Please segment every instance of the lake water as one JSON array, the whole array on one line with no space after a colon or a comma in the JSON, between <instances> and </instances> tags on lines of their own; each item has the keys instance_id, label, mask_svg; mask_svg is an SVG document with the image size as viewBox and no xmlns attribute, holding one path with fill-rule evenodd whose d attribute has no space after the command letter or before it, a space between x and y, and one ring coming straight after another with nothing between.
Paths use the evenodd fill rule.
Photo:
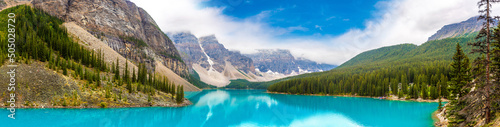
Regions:
<instances>
[{"instance_id":1,"label":"lake water","mask_svg":"<svg viewBox=\"0 0 500 127\"><path fill-rule=\"evenodd\" d=\"M315 127L328 126L337 127L354 127L359 126L382 127L426 127L433 126L433 121L431 117L432 112L436 110L438 103L425 103L381 100L369 98L318 96L284 95L280 94L269 94L262 90L205 90L201 92L187 92L186 95L193 103L193 105L179 108L150 107L140 108L87 109L17 109L15 121L7 117L9 112L5 109L1 111L4 115L0 119L1 125L5 127L31 126L42 127L97 127L101 126L106 127L155 127L160 126L171 127L188 127L192 126L196 127L201 126L214 127L237 126L248 127L259 126L282 126Z\"/></svg>"}]
</instances>

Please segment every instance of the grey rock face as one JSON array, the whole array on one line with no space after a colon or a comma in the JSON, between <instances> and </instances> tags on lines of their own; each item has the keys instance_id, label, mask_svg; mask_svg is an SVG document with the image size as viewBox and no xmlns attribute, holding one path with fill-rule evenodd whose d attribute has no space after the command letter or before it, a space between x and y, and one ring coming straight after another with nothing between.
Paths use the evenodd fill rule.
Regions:
<instances>
[{"instance_id":1,"label":"grey rock face","mask_svg":"<svg viewBox=\"0 0 500 127\"><path fill-rule=\"evenodd\" d=\"M251 54L246 54L246 56L251 57L254 62L255 67L259 69L261 72L265 72L269 71L278 72L284 74L289 74L293 72L299 73L299 67L303 71L313 72L326 71L332 69L336 67L335 65L323 64L319 64L313 61L308 60L303 58L299 58L297 59L291 54L289 50L277 49L276 50L272 49L262 49L257 51L259 53Z\"/></svg>"},{"instance_id":2,"label":"grey rock face","mask_svg":"<svg viewBox=\"0 0 500 127\"><path fill-rule=\"evenodd\" d=\"M199 41L206 53L213 59L215 63L220 63L213 67L220 72L224 70L225 62L226 61L230 62L235 68L245 72L246 73L251 72L255 72L255 70L252 59L248 57L244 56L239 52L235 51L230 51L227 49L221 44L218 41L214 35L210 36L200 37Z\"/></svg>"},{"instance_id":3,"label":"grey rock face","mask_svg":"<svg viewBox=\"0 0 500 127\"><path fill-rule=\"evenodd\" d=\"M483 20L477 20L478 16L470 18L468 20L458 23L457 23L446 25L439 30L435 34L430 37L429 37L428 41L435 40L443 39L445 38L456 37L470 33L476 32L480 30L484 22Z\"/></svg>"},{"instance_id":4,"label":"grey rock face","mask_svg":"<svg viewBox=\"0 0 500 127\"><path fill-rule=\"evenodd\" d=\"M207 68L209 66L206 55L203 52L200 46L198 39L194 35L189 32L180 32L176 33L168 33L169 37L171 37L171 38L179 52L182 58L186 63L189 66L193 64L199 64L203 67Z\"/></svg>"},{"instance_id":5,"label":"grey rock face","mask_svg":"<svg viewBox=\"0 0 500 127\"><path fill-rule=\"evenodd\" d=\"M295 62L298 66L299 67L304 70L311 72L327 71L332 69L338 66L334 65L326 64L322 64L303 58L297 58L295 61Z\"/></svg>"},{"instance_id":6,"label":"grey rock face","mask_svg":"<svg viewBox=\"0 0 500 127\"><path fill-rule=\"evenodd\" d=\"M259 53L246 55L254 60L254 63L256 67L257 68L262 72L266 72L270 70L274 72L280 72L278 73L288 74L292 73L292 71L298 72L298 69L294 62L294 58L291 54L289 50L280 50L282 49L274 50L266 50L262 49L257 51Z\"/></svg>"},{"instance_id":7,"label":"grey rock face","mask_svg":"<svg viewBox=\"0 0 500 127\"><path fill-rule=\"evenodd\" d=\"M2 10L5 6L6 8L7 4L4 0L0 0L0 10Z\"/></svg>"},{"instance_id":8,"label":"grey rock face","mask_svg":"<svg viewBox=\"0 0 500 127\"><path fill-rule=\"evenodd\" d=\"M184 76L188 76L187 66L183 63L177 50L170 39L160 30L155 22L147 12L141 8L137 7L134 3L124 0L33 0L32 3L35 8L41 9L53 16L58 17L68 22L74 22L83 27L106 43L116 51L122 55L137 62L145 63L155 63L151 61L157 58L161 59L165 65L179 75ZM154 66L151 64L148 66Z\"/></svg>"},{"instance_id":9,"label":"grey rock face","mask_svg":"<svg viewBox=\"0 0 500 127\"><path fill-rule=\"evenodd\" d=\"M209 68L208 58L206 57L205 53L209 56L214 63L213 67L216 71L220 72L224 71L225 67L226 61L230 62L235 68L244 72L255 72L253 61L249 58L240 54L239 52L234 51L230 51L223 46L223 45L219 43L215 36L210 36L202 37L198 39L192 34L188 32L179 32L177 33L168 33L174 42L175 45L180 52L183 60L189 65L195 64L199 64L205 68Z\"/></svg>"},{"instance_id":10,"label":"grey rock face","mask_svg":"<svg viewBox=\"0 0 500 127\"><path fill-rule=\"evenodd\" d=\"M299 66L302 71L312 72L325 71L332 69L337 66L326 64L321 64L302 58L296 58L291 54L289 50L283 50L279 49L275 50L258 50L260 53L252 54L247 54L243 55L236 51L230 51L220 44L215 36L208 36L197 39L195 36L188 32L180 32L178 33L168 33L174 42L175 45L180 52L183 60L189 65L193 64L201 64L205 68L209 68L207 58L203 52L204 50L214 63L213 68L219 72L223 72L225 65L225 61L229 61L236 68L245 72L255 72L255 68L257 68L264 73L270 70L274 72L278 72L284 74L289 74L293 72L300 73ZM199 44L202 44L203 50L200 48Z\"/></svg>"}]
</instances>

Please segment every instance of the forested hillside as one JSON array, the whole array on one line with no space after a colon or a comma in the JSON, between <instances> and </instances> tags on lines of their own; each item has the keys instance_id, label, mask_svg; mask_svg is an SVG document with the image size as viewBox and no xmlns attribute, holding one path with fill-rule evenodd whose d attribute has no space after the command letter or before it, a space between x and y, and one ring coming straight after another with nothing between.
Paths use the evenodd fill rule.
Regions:
<instances>
[{"instance_id":1,"label":"forested hillside","mask_svg":"<svg viewBox=\"0 0 500 127\"><path fill-rule=\"evenodd\" d=\"M377 49L364 52L356 56L343 64L336 68L343 68L356 65L374 62L389 60L399 59L403 57L410 51L417 48L417 45L411 44L401 44L399 45L392 46L386 47L384 47Z\"/></svg>"},{"instance_id":2,"label":"forested hillside","mask_svg":"<svg viewBox=\"0 0 500 127\"><path fill-rule=\"evenodd\" d=\"M455 51L455 47L457 43L461 45L466 52L470 52L472 48L466 44L472 42L476 39L470 36L461 38L449 38L441 40L430 41L418 46L410 44L404 44L380 48L362 53L333 70L327 72L311 74L308 76L303 76L298 78L294 78L271 85L268 90L274 92L279 92L297 94L319 94L342 95L379 96L386 96L392 94L407 98L414 98L435 99L442 95L449 95L447 89L448 85L451 59ZM471 59L478 56L474 55Z\"/></svg>"},{"instance_id":3,"label":"forested hillside","mask_svg":"<svg viewBox=\"0 0 500 127\"><path fill-rule=\"evenodd\" d=\"M18 88L16 92L24 95L19 98L19 103L23 102L25 106L41 105L50 106L54 106L93 107L97 106L104 107L110 106L114 107L129 106L157 105L160 106L175 105L175 102L184 105L191 102L183 98L183 87L174 84L164 77L160 76L155 76L155 72L148 71L144 64L140 64L137 72L133 68L131 72L127 61L118 61L111 63L106 63L102 52L85 48L78 38L73 38L69 36L66 30L62 25L63 21L40 10L25 5L21 5L3 10L0 14L5 16L0 17L0 25L9 27L0 27L0 62L2 72L6 71L5 63L8 49L6 49L11 42L7 42L8 33L15 33L15 64L19 64L21 72L19 76L26 76L33 71L38 72L32 77L19 78L19 84L23 84L23 88ZM10 12L16 16L11 16L13 21L8 22L7 16ZM53 77L50 78L38 78L45 73ZM118 66L120 62L126 63L126 66L122 68ZM9 81L2 76L1 80L2 84L7 85L4 81ZM60 79L60 81L50 82L54 78ZM38 67L35 70L28 70L34 66ZM0 88L7 91L7 86ZM2 99L7 99L8 96L3 96Z\"/></svg>"}]
</instances>

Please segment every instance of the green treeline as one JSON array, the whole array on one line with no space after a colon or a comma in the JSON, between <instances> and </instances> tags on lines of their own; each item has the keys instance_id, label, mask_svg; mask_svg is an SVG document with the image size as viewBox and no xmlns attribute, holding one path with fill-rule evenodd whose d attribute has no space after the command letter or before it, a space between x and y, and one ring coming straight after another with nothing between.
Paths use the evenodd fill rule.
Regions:
<instances>
[{"instance_id":1,"label":"green treeline","mask_svg":"<svg viewBox=\"0 0 500 127\"><path fill-rule=\"evenodd\" d=\"M22 5L12 8L6 9L0 13L2 15L7 15L7 13L12 13L16 14L14 26L16 30L16 61L23 60L27 62L31 60L36 60L49 63L48 66L52 69L57 70L61 69L66 76L68 74L67 69L75 70L80 77L94 77L87 69L92 68L94 74L100 71L105 72L108 70L103 57L103 53L100 51L92 51L85 48L76 42L73 41L68 35L66 29L61 27L62 21L59 19L51 16L39 10L26 6ZM6 50L4 50L8 43L6 40L6 34L2 34L0 42L2 54L7 54ZM0 27L0 33L6 33L6 27ZM7 26L7 22L1 22L0 25L4 25ZM2 20L8 20L4 18ZM3 61L6 59L0 59Z\"/></svg>"},{"instance_id":2,"label":"green treeline","mask_svg":"<svg viewBox=\"0 0 500 127\"><path fill-rule=\"evenodd\" d=\"M123 79L126 82L130 82L132 83L127 83L127 89L129 89L129 92L133 92L134 90L150 93L154 95L154 91L152 88L162 91L166 93L170 93L172 95L176 95L175 98L177 100L183 100L184 96L184 91L183 86L179 85L176 85L172 82L166 77L162 76L156 76L154 72L152 73L148 73L148 71L145 65L141 63L142 64L139 64L137 73L136 74L135 69L132 73L132 77L128 77L128 75L125 75ZM136 84L134 89L133 83L134 84ZM124 72L128 74L128 71ZM182 101L176 101L179 103Z\"/></svg>"},{"instance_id":3,"label":"green treeline","mask_svg":"<svg viewBox=\"0 0 500 127\"><path fill-rule=\"evenodd\" d=\"M104 60L104 55L102 51L96 51L87 49L76 42L69 36L66 30L62 25L63 21L44 12L21 4L20 6L9 8L0 12L0 26L7 26L7 13L16 13L15 21L16 37L16 62L24 61L28 63L33 60L47 62L47 68L60 71L65 75L72 76L76 79L86 80L90 84L95 84L94 87L101 87L101 80L105 80L106 76L101 76L101 73L109 72L113 74L113 80L117 86L121 86L127 84L126 88L132 93L136 91L146 93L150 96L156 94L155 90L159 90L170 94L181 101L183 98L183 87L176 85L165 77L159 76L155 76L153 72L149 72L144 64L140 64L137 72L133 69L129 69L128 61L119 61L118 59L111 65L107 65ZM0 61L0 65L4 64L7 55L7 27L0 27ZM119 62L126 62L124 69L120 70ZM106 88L106 90L111 90L111 88ZM131 73L129 70L133 70Z\"/></svg>"},{"instance_id":4,"label":"green treeline","mask_svg":"<svg viewBox=\"0 0 500 127\"><path fill-rule=\"evenodd\" d=\"M268 90L275 92L279 92L295 94L318 94L341 95L377 96L387 96L391 94L397 95L401 97L414 98L436 99L441 95L448 95L447 86L448 88L447 82L449 78L447 74L450 70L447 66L449 62L442 62L437 61L423 64L421 63L412 63L396 66L389 66L379 70L362 73L353 73L348 70L331 72L326 75L294 79L289 80L277 83L268 87Z\"/></svg>"},{"instance_id":5,"label":"green treeline","mask_svg":"<svg viewBox=\"0 0 500 127\"><path fill-rule=\"evenodd\" d=\"M363 53L355 57L339 67L327 72L309 74L300 76L276 83L268 87L268 91L296 94L318 94L341 95L376 96L384 96L395 95L401 98L411 98L436 99L440 97L449 98L451 95L449 91L450 72L452 71L450 66L457 42L462 45L475 41L473 37L467 37L465 38L451 38L440 40L430 41L419 46L409 44L405 44L381 48ZM470 51L472 47L468 46L464 50Z\"/></svg>"}]
</instances>

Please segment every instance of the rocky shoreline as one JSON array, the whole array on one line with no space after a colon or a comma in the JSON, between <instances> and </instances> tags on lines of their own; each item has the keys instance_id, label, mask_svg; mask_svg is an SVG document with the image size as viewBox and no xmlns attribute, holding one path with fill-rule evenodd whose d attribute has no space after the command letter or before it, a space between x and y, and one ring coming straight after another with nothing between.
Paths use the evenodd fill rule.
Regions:
<instances>
[{"instance_id":1,"label":"rocky shoreline","mask_svg":"<svg viewBox=\"0 0 500 127\"><path fill-rule=\"evenodd\" d=\"M42 109L46 108L61 109L81 109L100 108L131 108L150 107L182 107L189 106L193 104L192 102L186 99L185 99L183 103L177 104L178 103L170 104L142 104L122 105L112 105L104 107L96 105L92 105L84 106L83 105L79 106L63 106L43 105L35 105L29 106L21 105L14 107L17 109ZM5 106L5 103L1 105L0 108L10 108L9 106Z\"/></svg>"},{"instance_id":2,"label":"rocky shoreline","mask_svg":"<svg viewBox=\"0 0 500 127\"><path fill-rule=\"evenodd\" d=\"M448 119L446 117L446 108L443 108L447 105L448 105L450 104L445 104L441 110L438 109L438 110L434 112L432 116L433 116L433 120L435 121L434 124L434 126L439 127L447 127L448 125Z\"/></svg>"}]
</instances>

